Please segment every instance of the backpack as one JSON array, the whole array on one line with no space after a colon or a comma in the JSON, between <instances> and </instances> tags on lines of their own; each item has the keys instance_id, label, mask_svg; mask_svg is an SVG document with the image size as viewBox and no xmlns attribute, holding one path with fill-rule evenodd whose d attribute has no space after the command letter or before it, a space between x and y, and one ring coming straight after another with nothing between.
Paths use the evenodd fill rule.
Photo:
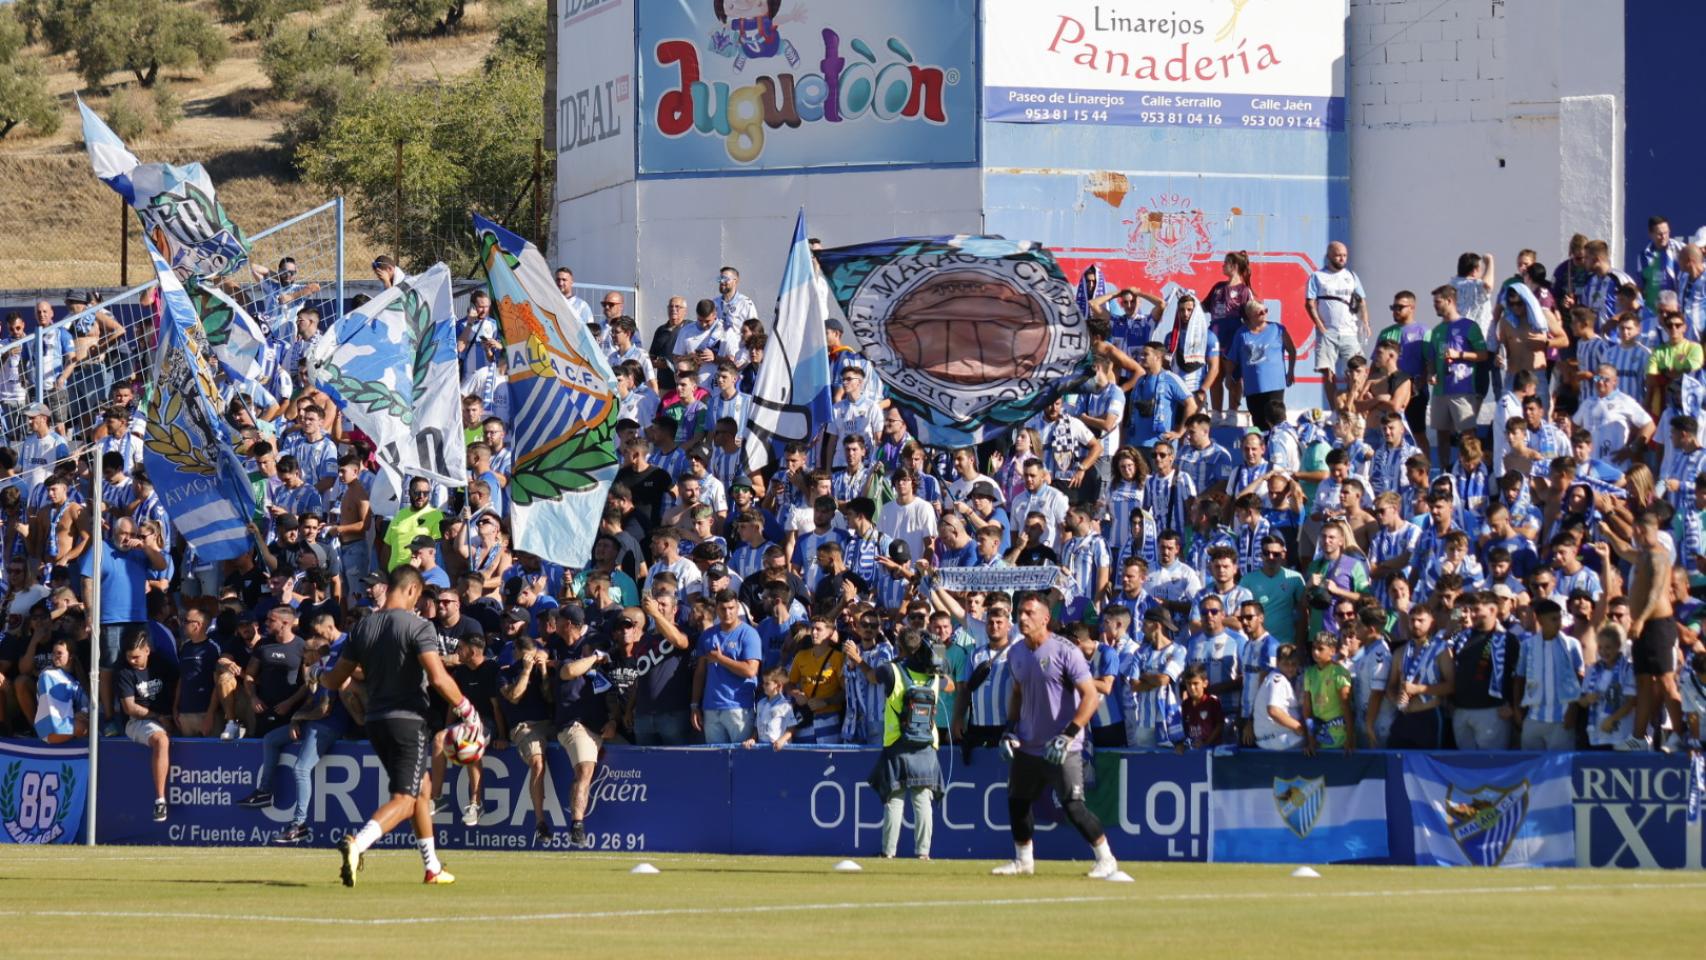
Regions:
<instances>
[{"instance_id":1,"label":"backpack","mask_svg":"<svg viewBox=\"0 0 1706 960\"><path fill-rule=\"evenodd\" d=\"M899 731L899 741L911 745L929 746L934 744L938 693L935 687L934 678L927 684L914 683L909 672L898 663L890 664L896 672L897 682L907 685L900 706Z\"/></svg>"}]
</instances>

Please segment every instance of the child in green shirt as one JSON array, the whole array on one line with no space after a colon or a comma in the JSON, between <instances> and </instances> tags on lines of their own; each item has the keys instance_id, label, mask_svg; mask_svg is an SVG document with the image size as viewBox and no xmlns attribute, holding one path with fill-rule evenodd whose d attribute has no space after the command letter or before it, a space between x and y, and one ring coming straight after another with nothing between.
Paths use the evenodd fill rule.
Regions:
<instances>
[{"instance_id":1,"label":"child in green shirt","mask_svg":"<svg viewBox=\"0 0 1706 960\"><path fill-rule=\"evenodd\" d=\"M1353 682L1351 671L1336 661L1338 642L1331 634L1317 633L1311 647L1313 662L1304 673L1303 682L1302 713L1305 726L1305 752L1313 756L1317 747L1342 748L1347 754L1354 750L1354 724L1349 722Z\"/></svg>"}]
</instances>

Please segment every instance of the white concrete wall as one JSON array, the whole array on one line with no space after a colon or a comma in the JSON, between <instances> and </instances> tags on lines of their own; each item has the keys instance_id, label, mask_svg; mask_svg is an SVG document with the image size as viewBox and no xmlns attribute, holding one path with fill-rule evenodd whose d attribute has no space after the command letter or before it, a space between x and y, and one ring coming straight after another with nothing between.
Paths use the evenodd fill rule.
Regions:
<instances>
[{"instance_id":1,"label":"white concrete wall","mask_svg":"<svg viewBox=\"0 0 1706 960\"><path fill-rule=\"evenodd\" d=\"M1503 274L1520 248L1533 247L1549 266L1562 257L1569 236L1577 230L1612 242L1615 250L1621 223L1623 45L1621 0L1372 0L1352 0L1349 23L1352 232L1352 261L1373 298L1407 287L1422 293L1450 277L1458 254L1470 249L1496 254Z\"/></svg>"},{"instance_id":2,"label":"white concrete wall","mask_svg":"<svg viewBox=\"0 0 1706 960\"><path fill-rule=\"evenodd\" d=\"M732 265L741 271L741 288L767 317L773 309L797 213L802 206L807 210L809 233L830 247L897 236L973 233L982 231L982 174L973 167L941 170L920 169L820 175L741 176L701 180L655 179L639 181L636 240L639 291L641 328L647 332L662 320L668 297L681 294L691 303L716 294L715 278L720 265Z\"/></svg>"}]
</instances>

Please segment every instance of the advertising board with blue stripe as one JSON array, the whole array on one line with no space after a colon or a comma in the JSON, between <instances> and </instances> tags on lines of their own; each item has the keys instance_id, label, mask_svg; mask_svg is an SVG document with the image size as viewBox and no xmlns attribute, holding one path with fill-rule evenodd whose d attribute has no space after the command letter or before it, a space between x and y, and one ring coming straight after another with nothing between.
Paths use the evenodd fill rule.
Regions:
<instances>
[{"instance_id":1,"label":"advertising board with blue stripe","mask_svg":"<svg viewBox=\"0 0 1706 960\"><path fill-rule=\"evenodd\" d=\"M1387 857L1386 757L1376 754L1348 756L1323 753L1312 758L1299 752L1242 751L1213 757L1210 764L1213 791L1211 858L1217 861L1322 863L1378 860Z\"/></svg>"},{"instance_id":2,"label":"advertising board with blue stripe","mask_svg":"<svg viewBox=\"0 0 1706 960\"><path fill-rule=\"evenodd\" d=\"M297 795L292 770L296 750L286 749L272 779L273 804L261 809L242 809L236 803L256 788L264 753L258 740L231 742L182 739L171 742L167 792L168 820L153 822L151 792L136 785L149 783L149 753L145 747L119 740L103 741L99 757L102 793L97 825L100 842L118 844L266 845L290 820ZM605 751L591 787L587 819L595 850L725 851L729 846L728 764L721 751L612 748ZM565 753L554 746L547 751L544 812L555 833L547 844L535 840L527 765L513 749L489 752L484 759L483 812L478 827L463 827L457 812L434 816L438 845L452 849L564 849L568 842L569 790L575 778ZM313 768L306 822L311 844L325 846L359 827L388 797L386 780L377 758L365 742L342 741ZM448 766L444 790L458 812L468 802L470 783L466 769ZM404 827L384 837L381 846L409 848L413 836Z\"/></svg>"},{"instance_id":3,"label":"advertising board with blue stripe","mask_svg":"<svg viewBox=\"0 0 1706 960\"><path fill-rule=\"evenodd\" d=\"M874 749L814 749L730 751L734 827L732 852L837 856L878 854L884 802L866 782L879 755ZM1202 861L1206 855L1208 783L1206 755L1142 754L1098 750L1093 760L1086 802L1100 818L1115 854L1123 859ZM958 750L943 749L939 758L949 784L937 804L931 855L935 858L1001 859L1012 855L1006 791L1009 768L993 751L977 751L968 765ZM1038 802L1036 856L1053 859L1084 857L1083 842L1050 800ZM910 850L910 809L902 849Z\"/></svg>"},{"instance_id":4,"label":"advertising board with blue stripe","mask_svg":"<svg viewBox=\"0 0 1706 960\"><path fill-rule=\"evenodd\" d=\"M816 0L638 0L635 12L640 85L638 165L641 175L799 170L829 167L969 164L977 159L977 0L863 0L858 4Z\"/></svg>"}]
</instances>

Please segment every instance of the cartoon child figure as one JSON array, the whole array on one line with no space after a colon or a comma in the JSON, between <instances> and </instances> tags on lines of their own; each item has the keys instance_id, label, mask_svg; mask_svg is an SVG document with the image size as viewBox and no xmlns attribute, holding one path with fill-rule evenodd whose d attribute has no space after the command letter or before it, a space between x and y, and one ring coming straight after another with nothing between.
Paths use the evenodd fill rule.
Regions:
<instances>
[{"instance_id":1,"label":"cartoon child figure","mask_svg":"<svg viewBox=\"0 0 1706 960\"><path fill-rule=\"evenodd\" d=\"M733 57L736 71L743 70L748 59L771 58L782 52L790 66L796 66L800 58L794 46L780 36L779 26L789 18L777 16L783 0L713 0L714 11L722 27L711 37L711 50L721 55Z\"/></svg>"}]
</instances>

